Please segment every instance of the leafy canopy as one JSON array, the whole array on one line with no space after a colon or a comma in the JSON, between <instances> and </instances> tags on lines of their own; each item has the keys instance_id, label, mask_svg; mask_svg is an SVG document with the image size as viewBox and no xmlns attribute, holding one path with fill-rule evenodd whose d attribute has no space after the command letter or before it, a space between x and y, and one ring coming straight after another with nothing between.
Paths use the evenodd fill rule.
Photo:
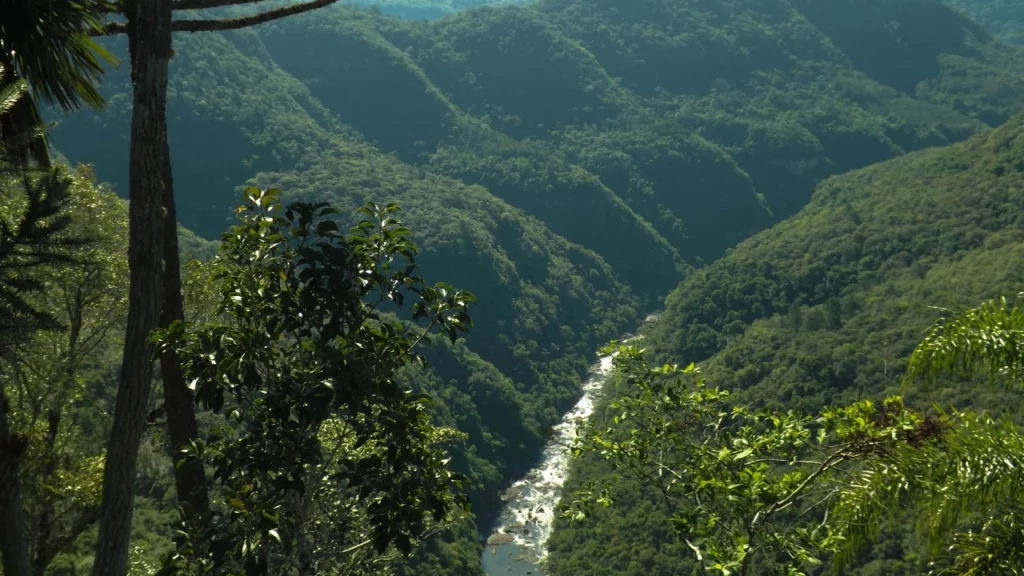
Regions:
<instances>
[{"instance_id":1,"label":"leafy canopy","mask_svg":"<svg viewBox=\"0 0 1024 576\"><path fill-rule=\"evenodd\" d=\"M576 456L588 455L607 460L618 473L656 493L660 502L671 510L671 523L702 569L719 574L768 574L803 575L818 565L843 542L827 522L817 521L834 495L851 479L851 473L864 461L883 458L898 446L927 444L942 433L943 423L908 410L896 396L878 404L866 401L812 415L732 405L728 391L706 384L695 366L648 367L643 349L627 345L616 350L615 364L621 375L626 392L610 404L611 422L584 427L573 450ZM562 512L572 521L582 520L595 503L611 505L607 490L596 497L593 486Z\"/></svg>"},{"instance_id":2,"label":"leafy canopy","mask_svg":"<svg viewBox=\"0 0 1024 576\"><path fill-rule=\"evenodd\" d=\"M345 234L334 210L325 204L295 203L283 208L276 191L246 190L247 204L240 209L241 223L226 233L212 268L220 302L216 320L196 327L178 323L158 336L163 346L175 347L199 404L222 417L209 436L185 451L180 458L198 458L213 470L215 508L205 533L197 531L186 510L177 553L165 570L225 574L264 574L380 572L379 556L393 546L404 555L465 500L457 491L463 477L450 471L441 443L453 434L433 427L426 412L430 397L413 393L394 379L398 368L420 360L415 347L437 332L454 341L472 325L467 310L474 296L443 283L427 286L415 275L415 249L408 230L395 219L397 205L368 205L359 210L364 219ZM399 308L411 300L412 322L402 322L382 313L384 307Z\"/></svg>"}]
</instances>

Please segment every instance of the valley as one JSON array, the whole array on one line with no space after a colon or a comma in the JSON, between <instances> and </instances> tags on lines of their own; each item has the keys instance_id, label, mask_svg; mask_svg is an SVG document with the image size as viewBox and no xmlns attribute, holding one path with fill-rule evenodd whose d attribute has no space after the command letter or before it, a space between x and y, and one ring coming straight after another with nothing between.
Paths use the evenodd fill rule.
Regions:
<instances>
[{"instance_id":1,"label":"valley","mask_svg":"<svg viewBox=\"0 0 1024 576\"><path fill-rule=\"evenodd\" d=\"M175 35L168 91L168 131L183 252L209 258L221 233L235 222L245 186L280 189L286 200L328 202L346 216L368 201L397 203L419 249L415 259L429 283L442 280L476 295L469 335L424 343L425 365L410 364L395 371L400 384L431 396L430 418L463 434L446 442L453 469L466 477L470 512L386 568L401 576L624 576L690 574L695 568L691 548L677 538L656 494L625 480L595 456L572 459L562 450L582 418L608 419L615 408L599 397L612 364L594 351L642 325L643 343L657 363L699 364L712 384L728 388L742 403L807 411L898 393L909 356L940 308L956 308L1024 290L1024 17L1016 2L997 0L753 0L540 0L516 2L398 0L366 6L342 5L236 32ZM93 164L97 178L125 198L132 95L124 38L101 40L123 63L102 78L105 109L52 115L51 143L69 162ZM879 545L861 555L845 572L855 576L921 574L927 549L906 516L887 520ZM169 546L172 490L155 465L140 472L142 524L153 560ZM1016 417L1020 395L1001 389L982 392L948 384L905 393L910 405L974 407ZM617 505L571 525L555 512L563 499L611 477ZM62 576L88 565L80 548L62 556ZM507 562L525 553L530 563Z\"/></svg>"}]
</instances>

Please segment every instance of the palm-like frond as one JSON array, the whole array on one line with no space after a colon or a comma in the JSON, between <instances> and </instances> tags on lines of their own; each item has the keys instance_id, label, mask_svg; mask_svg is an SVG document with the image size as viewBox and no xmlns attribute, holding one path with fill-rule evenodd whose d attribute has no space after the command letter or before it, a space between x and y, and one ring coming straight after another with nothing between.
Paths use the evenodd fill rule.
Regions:
<instances>
[{"instance_id":1,"label":"palm-like frond","mask_svg":"<svg viewBox=\"0 0 1024 576\"><path fill-rule=\"evenodd\" d=\"M72 178L65 170L53 169L40 174L21 173L19 177L0 180L0 200L10 201L17 215L0 218L0 354L7 348L2 344L37 330L53 329L59 326L54 317L31 303L29 296L44 289L38 277L39 270L47 266L75 261L74 249L83 245L87 240L66 234L70 221L68 210L70 199L69 194ZM20 202L14 198L24 196Z\"/></svg>"},{"instance_id":2,"label":"palm-like frond","mask_svg":"<svg viewBox=\"0 0 1024 576\"><path fill-rule=\"evenodd\" d=\"M103 73L103 62L113 62L113 57L90 36L90 32L101 27L114 4L107 0L0 0L0 60L14 76L26 80L35 96L66 109L78 109L81 105L98 106L103 102L96 86Z\"/></svg>"},{"instance_id":3,"label":"palm-like frond","mask_svg":"<svg viewBox=\"0 0 1024 576\"><path fill-rule=\"evenodd\" d=\"M90 32L100 28L114 4L108 0L0 0L0 65L6 69L6 78L0 81L0 91L23 82L31 89L31 97L13 98L0 115L0 136L7 151L8 160L23 165L31 158L44 168L49 166L49 151L45 136L39 133L42 122L36 98L69 110L80 108L83 104L98 107L103 102L97 86L102 75L104 62L114 62L114 58L90 36Z\"/></svg>"},{"instance_id":4,"label":"palm-like frond","mask_svg":"<svg viewBox=\"0 0 1024 576\"><path fill-rule=\"evenodd\" d=\"M27 87L24 81L16 80L12 82L5 82L5 68L0 63L0 117L13 109L18 100L24 97L27 91Z\"/></svg>"},{"instance_id":5,"label":"palm-like frond","mask_svg":"<svg viewBox=\"0 0 1024 576\"><path fill-rule=\"evenodd\" d=\"M994 421L988 416L959 414L946 420L947 429L940 442L922 446L906 446L871 464L861 472L859 479L840 492L832 511L833 527L846 538L845 548L836 558L841 565L850 560L866 544L877 537L882 520L908 506L920 507L934 552L942 545L950 542L962 520L970 514L988 514L1014 503L1024 489L1024 439L1010 421Z\"/></svg>"},{"instance_id":6,"label":"palm-like frond","mask_svg":"<svg viewBox=\"0 0 1024 576\"><path fill-rule=\"evenodd\" d=\"M951 544L939 560L932 565L929 573L938 576L1024 576L1024 507L1012 503L1006 510L983 523L979 530L962 532L955 535Z\"/></svg>"},{"instance_id":7,"label":"palm-like frond","mask_svg":"<svg viewBox=\"0 0 1024 576\"><path fill-rule=\"evenodd\" d=\"M1005 298L988 301L977 307L955 313L937 322L928 335L912 354L905 382L920 377L931 380L941 375L967 378L980 374L987 374L993 381L1018 382L1024 373L1024 312L1018 300L1011 305Z\"/></svg>"}]
</instances>

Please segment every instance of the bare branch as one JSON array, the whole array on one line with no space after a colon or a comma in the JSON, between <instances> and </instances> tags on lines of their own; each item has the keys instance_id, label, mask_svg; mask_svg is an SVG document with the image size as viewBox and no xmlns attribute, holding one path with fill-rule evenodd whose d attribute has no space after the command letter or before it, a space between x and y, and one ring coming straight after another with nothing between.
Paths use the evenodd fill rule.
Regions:
<instances>
[{"instance_id":1,"label":"bare branch","mask_svg":"<svg viewBox=\"0 0 1024 576\"><path fill-rule=\"evenodd\" d=\"M219 31L240 29L303 13L325 7L337 2L339 0L313 0L308 2L301 3L248 16L230 19L196 20L176 20L172 22L172 31L193 32Z\"/></svg>"}]
</instances>

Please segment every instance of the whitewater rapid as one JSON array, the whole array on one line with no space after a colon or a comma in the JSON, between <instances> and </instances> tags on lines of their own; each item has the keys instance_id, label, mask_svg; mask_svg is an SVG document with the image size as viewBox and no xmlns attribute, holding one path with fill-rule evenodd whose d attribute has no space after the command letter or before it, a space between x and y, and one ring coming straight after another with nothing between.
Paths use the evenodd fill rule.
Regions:
<instances>
[{"instance_id":1,"label":"whitewater rapid","mask_svg":"<svg viewBox=\"0 0 1024 576\"><path fill-rule=\"evenodd\" d=\"M489 576L544 576L537 563L547 555L546 543L552 531L556 517L556 508L562 496L562 489L568 476L571 457L568 448L575 439L577 426L591 416L603 392L604 385L613 370L613 355L600 356L590 370L589 375L582 387L582 396L553 429L552 434L542 453L540 463L525 476L510 487L504 497L505 505L487 542L482 560L485 573Z\"/></svg>"},{"instance_id":2,"label":"whitewater rapid","mask_svg":"<svg viewBox=\"0 0 1024 576\"><path fill-rule=\"evenodd\" d=\"M592 415L604 391L605 383L613 371L614 353L598 357L582 387L582 396L553 429L552 434L542 453L540 463L524 477L512 485L504 496L505 505L488 539L481 560L486 576L544 576L538 564L547 554L546 543L552 532L556 517L556 508L562 497L562 489L568 476L571 458L568 448L575 439L577 426ZM639 340L643 337L627 333L620 342L627 343ZM644 321L644 325L657 321L658 314L649 314Z\"/></svg>"}]
</instances>

